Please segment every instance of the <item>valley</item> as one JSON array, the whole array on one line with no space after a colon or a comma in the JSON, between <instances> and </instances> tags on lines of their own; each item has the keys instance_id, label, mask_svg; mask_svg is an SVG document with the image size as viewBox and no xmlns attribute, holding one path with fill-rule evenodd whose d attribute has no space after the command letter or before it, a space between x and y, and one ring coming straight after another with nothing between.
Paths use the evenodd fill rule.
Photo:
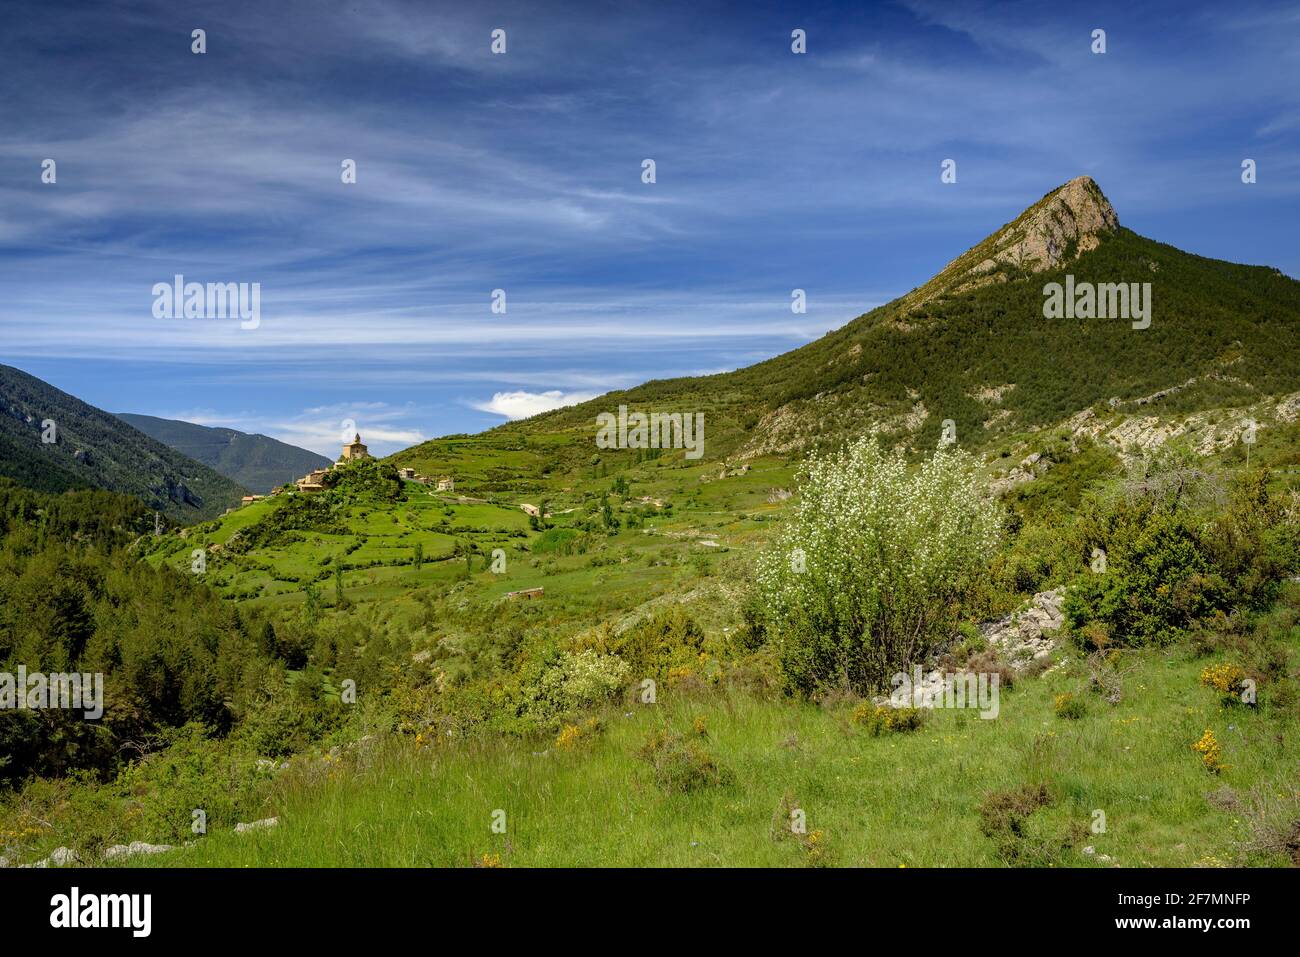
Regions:
<instances>
[{"instance_id":1,"label":"valley","mask_svg":"<svg viewBox=\"0 0 1300 957\"><path fill-rule=\"evenodd\" d=\"M0 739L0 853L10 865L68 862L110 866L1281 866L1295 862L1300 813L1300 359L1285 344L1300 327L1300 284L1275 270L1206 260L1126 231L1098 186L1085 176L1056 189L920 287L799 349L730 373L654 381L473 435L442 436L383 457L342 457L320 482L154 527L151 497L129 489L0 484L0 661L105 673L105 719L94 727L24 718ZM890 675L915 669L996 679L997 707L917 708L889 702ZM1148 316L1043 315L1049 287L1149 283ZM638 417L670 438L632 442ZM6 474L21 477L30 453L6 453Z\"/></svg>"}]
</instances>

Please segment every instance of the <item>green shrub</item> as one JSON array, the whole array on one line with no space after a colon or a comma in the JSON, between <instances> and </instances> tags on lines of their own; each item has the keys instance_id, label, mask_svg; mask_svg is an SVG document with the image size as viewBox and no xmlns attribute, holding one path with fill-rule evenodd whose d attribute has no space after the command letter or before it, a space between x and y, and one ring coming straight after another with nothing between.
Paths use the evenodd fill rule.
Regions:
<instances>
[{"instance_id":1,"label":"green shrub","mask_svg":"<svg viewBox=\"0 0 1300 957\"><path fill-rule=\"evenodd\" d=\"M777 645L789 688L807 695L823 685L841 685L865 695L895 673L924 658L954 627L962 601L971 597L999 540L1000 516L975 473L975 461L963 451L940 451L913 472L900 453L885 453L870 436L829 457L811 456L793 513L774 546L760 556L757 583L768 639Z\"/></svg>"},{"instance_id":2,"label":"green shrub","mask_svg":"<svg viewBox=\"0 0 1300 957\"><path fill-rule=\"evenodd\" d=\"M685 793L708 787L721 786L731 783L734 778L731 772L716 761L698 737L688 738L674 732L659 731L652 734L643 745L638 754L652 765L655 783L663 790L672 793Z\"/></svg>"},{"instance_id":3,"label":"green shrub","mask_svg":"<svg viewBox=\"0 0 1300 957\"><path fill-rule=\"evenodd\" d=\"M1255 471L1239 479L1232 487L1227 508L1214 520L1207 538L1211 559L1224 578L1232 583L1235 600L1250 608L1263 608L1276 597L1284 579L1300 569L1300 518L1293 507L1269 491L1267 472Z\"/></svg>"},{"instance_id":4,"label":"green shrub","mask_svg":"<svg viewBox=\"0 0 1300 957\"><path fill-rule=\"evenodd\" d=\"M284 673L281 669L271 668L266 673L256 694L251 697L246 714L233 737L254 754L269 757L290 756L339 726L344 718L344 709L331 700L323 677L319 669L311 668L299 673Z\"/></svg>"},{"instance_id":5,"label":"green shrub","mask_svg":"<svg viewBox=\"0 0 1300 957\"><path fill-rule=\"evenodd\" d=\"M180 843L193 837L194 810L204 811L207 829L230 828L246 817L260 816L272 773L271 764L256 755L209 738L201 726L192 723L169 734L166 748L131 765L121 773L117 783L122 792L138 806L141 826L152 842Z\"/></svg>"},{"instance_id":6,"label":"green shrub","mask_svg":"<svg viewBox=\"0 0 1300 957\"><path fill-rule=\"evenodd\" d=\"M1085 627L1092 623L1104 624L1108 642L1125 647L1169 643L1193 622L1229 605L1228 584L1216 573L1201 534L1184 515L1157 510L1149 501L1119 502L1103 520L1109 531L1101 541L1106 554L1106 570L1085 575L1067 594L1063 609L1074 634L1085 637L1085 646L1097 647L1096 630L1086 634Z\"/></svg>"},{"instance_id":7,"label":"green shrub","mask_svg":"<svg viewBox=\"0 0 1300 957\"><path fill-rule=\"evenodd\" d=\"M924 709L913 707L895 707L865 702L853 711L853 721L867 729L872 736L879 736L886 733L911 731L919 729L923 723L926 713Z\"/></svg>"},{"instance_id":8,"label":"green shrub","mask_svg":"<svg viewBox=\"0 0 1300 957\"><path fill-rule=\"evenodd\" d=\"M629 666L622 659L612 655L604 655L590 648L575 652L561 652L553 662L543 668L534 680L522 685L523 713L533 720L548 725L609 700L625 686L630 674Z\"/></svg>"},{"instance_id":9,"label":"green shrub","mask_svg":"<svg viewBox=\"0 0 1300 957\"><path fill-rule=\"evenodd\" d=\"M0 857L7 857L10 866L38 861L60 846L68 846L80 861L91 862L104 847L152 836L140 822L140 805L112 784L102 785L89 774L72 772L61 778L31 778L18 790L0 793Z\"/></svg>"},{"instance_id":10,"label":"green shrub","mask_svg":"<svg viewBox=\"0 0 1300 957\"><path fill-rule=\"evenodd\" d=\"M607 651L618 656L628 663L632 674L638 678L652 677L658 679L666 678L672 669L695 666L704 642L704 632L693 618L678 605L642 619L623 631L610 637L607 644Z\"/></svg>"},{"instance_id":11,"label":"green shrub","mask_svg":"<svg viewBox=\"0 0 1300 957\"><path fill-rule=\"evenodd\" d=\"M1284 578L1296 569L1300 528L1295 511L1270 495L1265 475L1253 474L1235 483L1225 508L1214 508L1197 501L1193 491L1209 479L1201 473L1175 466L1169 471L1148 470L1135 487L1136 494L1109 500L1094 498L1087 502L1076 536L1078 551L1085 556L1095 548L1105 550L1105 570L1084 576L1068 594L1063 608L1073 631L1087 647L1103 647L1102 640L1117 645L1165 644L1195 625L1238 608L1257 609L1267 606L1277 595Z\"/></svg>"},{"instance_id":12,"label":"green shrub","mask_svg":"<svg viewBox=\"0 0 1300 957\"><path fill-rule=\"evenodd\" d=\"M1076 572L1078 561L1061 529L1068 524L1068 518L1056 513L1038 516L1032 524L1022 524L1018 513L1011 512L1007 523L1008 531L1012 532L1007 546L997 554L991 563L992 576L1002 590L1011 595L1031 594L1065 580Z\"/></svg>"}]
</instances>

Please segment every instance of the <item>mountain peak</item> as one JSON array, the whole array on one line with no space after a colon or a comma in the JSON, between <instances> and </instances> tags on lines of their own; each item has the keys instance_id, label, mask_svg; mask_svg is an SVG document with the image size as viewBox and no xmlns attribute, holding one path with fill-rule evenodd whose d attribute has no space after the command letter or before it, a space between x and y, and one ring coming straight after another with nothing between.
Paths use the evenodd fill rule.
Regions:
<instances>
[{"instance_id":1,"label":"mountain peak","mask_svg":"<svg viewBox=\"0 0 1300 957\"><path fill-rule=\"evenodd\" d=\"M1083 175L1064 183L1027 208L1014 220L954 260L935 277L908 297L910 306L916 306L941 295L954 295L994 282L1004 282L1017 272L1037 273L1053 269L1098 246L1102 236L1116 232L1119 226L1118 216L1096 182L1089 176Z\"/></svg>"},{"instance_id":2,"label":"mountain peak","mask_svg":"<svg viewBox=\"0 0 1300 957\"><path fill-rule=\"evenodd\" d=\"M1047 195L1023 213L1016 224L1023 222L1027 230L1032 230L1036 238L1043 242L1046 259L1058 258L1062 240L1077 240L1082 250L1095 247L1099 234L1114 232L1120 224L1114 209L1094 180L1086 175L1072 179Z\"/></svg>"}]
</instances>

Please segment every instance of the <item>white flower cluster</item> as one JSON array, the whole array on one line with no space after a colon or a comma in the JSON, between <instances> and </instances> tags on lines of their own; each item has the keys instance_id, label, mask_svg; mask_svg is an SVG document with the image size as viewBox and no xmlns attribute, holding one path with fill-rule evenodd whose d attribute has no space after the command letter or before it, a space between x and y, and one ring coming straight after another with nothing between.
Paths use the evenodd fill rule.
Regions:
<instances>
[{"instance_id":1,"label":"white flower cluster","mask_svg":"<svg viewBox=\"0 0 1300 957\"><path fill-rule=\"evenodd\" d=\"M853 684L903 668L926 650L972 572L984 565L997 545L1000 533L999 509L975 474L975 461L966 451L942 449L917 468L910 468L902 453L882 451L874 437L861 437L836 455L809 457L793 513L774 546L759 558L758 587L766 613L768 630L784 645L803 643L817 650L800 656L798 648L785 647L802 666L840 674L817 674L818 682L848 676Z\"/></svg>"},{"instance_id":2,"label":"white flower cluster","mask_svg":"<svg viewBox=\"0 0 1300 957\"><path fill-rule=\"evenodd\" d=\"M600 654L588 648L577 653L564 652L556 666L547 670L541 681L541 697L556 703L564 712L581 710L594 705L610 697L627 682L630 671L628 664L617 656Z\"/></svg>"}]
</instances>

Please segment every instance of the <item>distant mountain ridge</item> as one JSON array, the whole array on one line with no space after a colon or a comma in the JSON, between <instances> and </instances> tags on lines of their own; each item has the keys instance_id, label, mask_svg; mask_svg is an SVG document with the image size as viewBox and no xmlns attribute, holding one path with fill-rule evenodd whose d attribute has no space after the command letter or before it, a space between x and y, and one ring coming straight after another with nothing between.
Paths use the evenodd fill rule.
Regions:
<instances>
[{"instance_id":1,"label":"distant mountain ridge","mask_svg":"<svg viewBox=\"0 0 1300 957\"><path fill-rule=\"evenodd\" d=\"M183 421L130 413L117 413L117 417L133 427L192 459L207 466L256 493L265 494L316 469L329 467L333 462L324 456L260 434L251 434L224 427L210 427Z\"/></svg>"},{"instance_id":2,"label":"distant mountain ridge","mask_svg":"<svg viewBox=\"0 0 1300 957\"><path fill-rule=\"evenodd\" d=\"M76 488L97 488L131 495L178 522L187 523L215 517L239 501L247 490L236 482L139 431L122 420L16 368L0 364L0 474L29 487L56 492ZM42 441L47 435L55 441Z\"/></svg>"}]
</instances>

